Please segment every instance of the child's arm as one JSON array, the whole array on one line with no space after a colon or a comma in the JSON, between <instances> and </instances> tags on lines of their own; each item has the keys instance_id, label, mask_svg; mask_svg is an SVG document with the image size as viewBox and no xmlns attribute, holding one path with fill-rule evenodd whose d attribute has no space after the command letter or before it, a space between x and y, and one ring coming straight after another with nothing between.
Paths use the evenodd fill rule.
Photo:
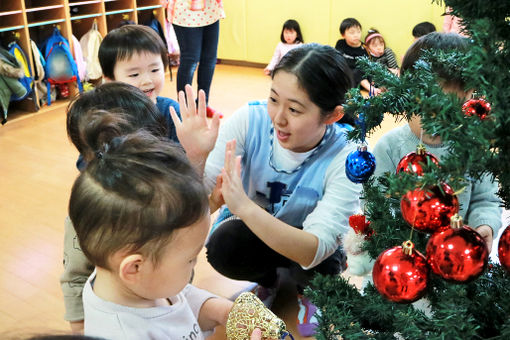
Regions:
<instances>
[{"instance_id":1,"label":"child's arm","mask_svg":"<svg viewBox=\"0 0 510 340\"><path fill-rule=\"evenodd\" d=\"M265 74L268 75L273 71L276 65L280 60L282 56L281 55L281 44L283 43L278 43L278 44L275 49L273 56L270 62L264 70Z\"/></svg>"},{"instance_id":2,"label":"child's arm","mask_svg":"<svg viewBox=\"0 0 510 340\"><path fill-rule=\"evenodd\" d=\"M498 231L501 226L501 218L502 210L500 206L501 203L496 193L498 189L498 185L496 181L491 181L490 176L486 175L479 181L472 183L471 194L469 205L466 215L467 224L479 232L484 239L485 239L490 251L493 239L493 235L497 235Z\"/></svg>"},{"instance_id":3,"label":"child's arm","mask_svg":"<svg viewBox=\"0 0 510 340\"><path fill-rule=\"evenodd\" d=\"M225 325L228 318L228 315L232 307L233 302L221 297L219 297L205 290L196 287L190 284L188 284L182 291L193 313L197 319L202 331L209 331L218 325Z\"/></svg>"},{"instance_id":4,"label":"child's arm","mask_svg":"<svg viewBox=\"0 0 510 340\"><path fill-rule=\"evenodd\" d=\"M64 244L64 271L60 278L61 288L63 292L65 306L66 312L64 318L70 322L71 330L75 333L81 333L83 330L83 320L84 316L83 312L82 293L84 285L94 268L79 247L78 241L74 227L68 216L65 221Z\"/></svg>"},{"instance_id":5,"label":"child's arm","mask_svg":"<svg viewBox=\"0 0 510 340\"><path fill-rule=\"evenodd\" d=\"M391 48L386 48L384 52L386 54L387 58L387 65L389 69L397 69L398 71L398 64L396 60L396 57L394 53Z\"/></svg>"},{"instance_id":6,"label":"child's arm","mask_svg":"<svg viewBox=\"0 0 510 340\"><path fill-rule=\"evenodd\" d=\"M198 321L201 329L205 330L209 330L214 328L219 325L226 325L229 313L234 303L224 298L218 297L220 298L213 298L209 299L203 304L199 314Z\"/></svg>"},{"instance_id":7,"label":"child's arm","mask_svg":"<svg viewBox=\"0 0 510 340\"><path fill-rule=\"evenodd\" d=\"M366 90L373 95L377 95L381 93L381 89L378 88L373 85L371 85L369 81L367 79L363 79L360 83L361 86Z\"/></svg>"}]
</instances>

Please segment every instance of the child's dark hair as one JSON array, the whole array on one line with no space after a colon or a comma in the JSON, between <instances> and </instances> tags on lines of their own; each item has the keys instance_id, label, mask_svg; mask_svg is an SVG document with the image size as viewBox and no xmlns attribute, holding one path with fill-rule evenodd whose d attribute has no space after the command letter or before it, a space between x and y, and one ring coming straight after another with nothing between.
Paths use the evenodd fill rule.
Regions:
<instances>
[{"instance_id":1,"label":"child's dark hair","mask_svg":"<svg viewBox=\"0 0 510 340\"><path fill-rule=\"evenodd\" d=\"M117 62L131 58L133 54L141 54L145 53L160 54L165 70L168 65L168 51L164 43L155 31L150 27L143 25L124 25L109 32L103 40L100 46L98 56L104 77L114 80L114 68Z\"/></svg>"},{"instance_id":2,"label":"child's dark hair","mask_svg":"<svg viewBox=\"0 0 510 340\"><path fill-rule=\"evenodd\" d=\"M341 35L344 35L345 31L350 28L353 27L358 27L361 29L362 27L358 20L357 20L354 18L346 18L341 22L339 30L340 30Z\"/></svg>"},{"instance_id":3,"label":"child's dark hair","mask_svg":"<svg viewBox=\"0 0 510 340\"><path fill-rule=\"evenodd\" d=\"M93 152L95 149L90 146L90 141L87 141L82 134L82 126L89 124L93 121L95 116L109 112L115 112L123 115L124 123L117 127L123 129L123 134L131 133L142 127L157 136L168 136L168 131L167 120L163 116L150 98L137 88L128 84L119 82L108 82L90 91L81 94L70 102L67 109L67 132L68 136L74 145L87 161L93 157Z\"/></svg>"},{"instance_id":4,"label":"child's dark hair","mask_svg":"<svg viewBox=\"0 0 510 340\"><path fill-rule=\"evenodd\" d=\"M283 71L290 73L296 76L300 85L306 92L313 103L319 107L323 116L329 115L337 106L345 103L345 94L354 85L352 72L343 56L335 49L330 46L322 45L315 43L300 46L288 52L277 65L272 73L273 78L278 72ZM339 122L354 125L354 119L345 115Z\"/></svg>"},{"instance_id":5,"label":"child's dark hair","mask_svg":"<svg viewBox=\"0 0 510 340\"><path fill-rule=\"evenodd\" d=\"M412 31L412 35L416 38L418 38L432 32L436 32L436 28L432 23L428 22L423 22L414 26L413 30Z\"/></svg>"},{"instance_id":6,"label":"child's dark hair","mask_svg":"<svg viewBox=\"0 0 510 340\"><path fill-rule=\"evenodd\" d=\"M369 45L370 41L374 41L378 40L384 44L385 42L384 38L382 36L377 29L374 28L370 28L367 32L367 34L365 38L365 45Z\"/></svg>"},{"instance_id":7,"label":"child's dark hair","mask_svg":"<svg viewBox=\"0 0 510 340\"><path fill-rule=\"evenodd\" d=\"M286 43L285 39L284 38L284 31L287 30L294 30L296 33L296 38L294 43L298 43L299 42L304 43L304 40L301 31L299 23L295 20L291 19L288 19L283 25L280 38L282 43Z\"/></svg>"},{"instance_id":8,"label":"child's dark hair","mask_svg":"<svg viewBox=\"0 0 510 340\"><path fill-rule=\"evenodd\" d=\"M415 64L423 54L425 50L441 50L446 52L451 51L466 51L468 47L468 39L461 36L455 33L448 33L432 32L416 40L407 51L403 58L401 69L401 74L403 75L407 72L411 72ZM445 83L445 85L453 85L459 88L464 88L465 83L460 73L456 73L453 75L440 67L436 67L434 70Z\"/></svg>"},{"instance_id":9,"label":"child's dark hair","mask_svg":"<svg viewBox=\"0 0 510 340\"><path fill-rule=\"evenodd\" d=\"M206 191L201 179L187 159L183 150L171 142L158 138L143 130L134 133L101 140L101 134L97 131L105 128L100 124L84 127L84 136L96 135L101 146L96 152L96 156L76 180L73 186L69 203L69 215L77 233L81 249L94 265L111 270L109 260L113 254L120 250L139 253L157 264L161 254L175 230L192 225L208 214L208 201ZM110 120L108 124L110 127L116 123Z\"/></svg>"}]
</instances>

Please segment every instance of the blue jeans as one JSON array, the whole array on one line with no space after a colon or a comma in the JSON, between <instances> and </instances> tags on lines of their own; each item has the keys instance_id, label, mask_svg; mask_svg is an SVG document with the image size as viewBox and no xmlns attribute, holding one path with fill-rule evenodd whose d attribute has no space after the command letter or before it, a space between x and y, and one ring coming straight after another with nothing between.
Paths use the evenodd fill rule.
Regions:
<instances>
[{"instance_id":1,"label":"blue jeans","mask_svg":"<svg viewBox=\"0 0 510 340\"><path fill-rule=\"evenodd\" d=\"M198 63L198 72L197 76L198 88L204 90L208 102L210 88L216 63L219 34L219 20L212 24L201 27L186 27L173 25L180 48L180 63L177 74L177 91L183 91L186 84L192 84L193 76Z\"/></svg>"}]
</instances>

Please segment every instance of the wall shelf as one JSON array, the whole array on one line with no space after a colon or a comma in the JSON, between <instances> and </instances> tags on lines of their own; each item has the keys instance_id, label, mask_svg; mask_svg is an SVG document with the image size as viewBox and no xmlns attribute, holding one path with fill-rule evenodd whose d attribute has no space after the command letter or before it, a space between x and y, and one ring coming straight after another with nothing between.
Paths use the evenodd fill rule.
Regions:
<instances>
[{"instance_id":1,"label":"wall shelf","mask_svg":"<svg viewBox=\"0 0 510 340\"><path fill-rule=\"evenodd\" d=\"M137 11L141 11L155 9L160 8L163 6L161 5L155 5L151 6L147 6L141 7L137 7Z\"/></svg>"},{"instance_id":2,"label":"wall shelf","mask_svg":"<svg viewBox=\"0 0 510 340\"><path fill-rule=\"evenodd\" d=\"M0 32L12 31L13 30L23 29L24 27L24 25L20 25L20 26L3 27L0 27Z\"/></svg>"},{"instance_id":3,"label":"wall shelf","mask_svg":"<svg viewBox=\"0 0 510 340\"><path fill-rule=\"evenodd\" d=\"M105 15L112 15L126 13L134 12L134 9L125 9L121 10L118 10L106 12Z\"/></svg>"},{"instance_id":4,"label":"wall shelf","mask_svg":"<svg viewBox=\"0 0 510 340\"><path fill-rule=\"evenodd\" d=\"M90 4L94 4L101 3L101 1L99 0L90 0L92 1L87 1L73 2L69 2L69 6L71 7L76 6L81 6Z\"/></svg>"},{"instance_id":5,"label":"wall shelf","mask_svg":"<svg viewBox=\"0 0 510 340\"><path fill-rule=\"evenodd\" d=\"M26 26L30 27L28 28L35 27L49 25L55 24L63 22L65 22L65 19L54 19L56 20L51 20L38 22L34 22L30 23Z\"/></svg>"},{"instance_id":6,"label":"wall shelf","mask_svg":"<svg viewBox=\"0 0 510 340\"><path fill-rule=\"evenodd\" d=\"M71 17L70 20L74 21L75 20L79 20L89 18L98 17L102 16L102 13L96 13L94 14L88 14L84 15L76 16Z\"/></svg>"},{"instance_id":7,"label":"wall shelf","mask_svg":"<svg viewBox=\"0 0 510 340\"><path fill-rule=\"evenodd\" d=\"M16 11L12 11L0 12L0 16L5 16L10 15L21 14L22 12L22 10L14 10Z\"/></svg>"},{"instance_id":8,"label":"wall shelf","mask_svg":"<svg viewBox=\"0 0 510 340\"><path fill-rule=\"evenodd\" d=\"M28 8L24 11L28 13L33 12L48 10L56 9L58 8L62 8L65 6L63 4L59 5L46 6L40 7Z\"/></svg>"}]
</instances>

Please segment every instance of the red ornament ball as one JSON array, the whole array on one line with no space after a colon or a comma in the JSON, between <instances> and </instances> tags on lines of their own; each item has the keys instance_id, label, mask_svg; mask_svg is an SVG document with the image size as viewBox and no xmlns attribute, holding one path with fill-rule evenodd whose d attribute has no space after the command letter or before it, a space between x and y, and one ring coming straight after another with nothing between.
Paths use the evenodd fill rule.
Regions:
<instances>
[{"instance_id":1,"label":"red ornament ball","mask_svg":"<svg viewBox=\"0 0 510 340\"><path fill-rule=\"evenodd\" d=\"M432 235L428 242L426 249L427 259L432 271L446 280L458 282L468 282L478 277L484 270L488 262L489 251L483 238L474 230L465 225L459 228L451 228Z\"/></svg>"},{"instance_id":2,"label":"red ornament ball","mask_svg":"<svg viewBox=\"0 0 510 340\"><path fill-rule=\"evenodd\" d=\"M403 171L409 173L413 173L419 176L423 176L423 166L432 163L438 165L438 159L431 153L420 148L417 152L411 152L404 156L399 162L397 166L396 172L397 174Z\"/></svg>"},{"instance_id":3,"label":"red ornament ball","mask_svg":"<svg viewBox=\"0 0 510 340\"><path fill-rule=\"evenodd\" d=\"M475 115L479 116L480 119L485 119L489 114L491 110L491 104L484 99L482 98L475 98L467 101L463 104L462 109L463 113L467 116L471 116Z\"/></svg>"},{"instance_id":4,"label":"red ornament ball","mask_svg":"<svg viewBox=\"0 0 510 340\"><path fill-rule=\"evenodd\" d=\"M425 257L417 251L413 251L411 255L404 254L402 246L396 246L381 253L375 261L372 274L374 285L377 290L382 296L391 301L399 303L410 303L419 299L425 294L427 286L428 272L429 271Z\"/></svg>"},{"instance_id":5,"label":"red ornament ball","mask_svg":"<svg viewBox=\"0 0 510 340\"><path fill-rule=\"evenodd\" d=\"M401 212L404 219L410 226L414 226L415 229L423 232L432 233L449 228L450 223L450 219L459 209L459 202L451 187L445 183L440 186L434 186L427 189L416 189L405 194L401 200Z\"/></svg>"},{"instance_id":6,"label":"red ornament ball","mask_svg":"<svg viewBox=\"0 0 510 340\"><path fill-rule=\"evenodd\" d=\"M506 227L506 228L502 234L499 241L498 246L498 254L499 260L501 264L506 270L510 272L510 225Z\"/></svg>"}]
</instances>

